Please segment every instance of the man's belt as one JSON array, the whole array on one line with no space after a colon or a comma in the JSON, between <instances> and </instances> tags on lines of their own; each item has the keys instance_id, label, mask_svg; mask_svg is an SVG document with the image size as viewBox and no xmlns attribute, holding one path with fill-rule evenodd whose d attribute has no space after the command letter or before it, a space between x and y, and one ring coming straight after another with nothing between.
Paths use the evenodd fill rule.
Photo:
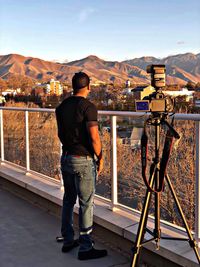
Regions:
<instances>
[{"instance_id":1,"label":"man's belt","mask_svg":"<svg viewBox=\"0 0 200 267\"><path fill-rule=\"evenodd\" d=\"M77 158L84 158L88 160L91 159L93 159L91 156L87 155L86 156L82 155L70 154L66 152L65 155L68 156L74 157Z\"/></svg>"}]
</instances>

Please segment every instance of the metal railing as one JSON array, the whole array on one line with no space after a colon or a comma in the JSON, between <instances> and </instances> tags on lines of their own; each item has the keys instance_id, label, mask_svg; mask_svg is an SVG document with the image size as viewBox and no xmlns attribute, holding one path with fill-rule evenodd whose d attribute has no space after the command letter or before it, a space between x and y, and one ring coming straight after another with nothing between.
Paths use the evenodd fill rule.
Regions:
<instances>
[{"instance_id":1,"label":"metal railing","mask_svg":"<svg viewBox=\"0 0 200 267\"><path fill-rule=\"evenodd\" d=\"M138 119L136 118L146 115L142 112L136 112L114 111L98 111L99 116L109 116L111 124L111 162L110 166L111 180L111 207L113 210L119 206L118 199L118 188L117 165L117 117L130 117L134 119ZM196 159L195 164L196 168L195 175L195 234L198 244L200 244L200 114L183 114L179 113L174 115L176 120L187 120L194 121L196 126ZM0 107L0 116L1 152L1 163L5 162L4 139L4 118L3 113L4 110L17 111L23 111L25 118L25 132L26 154L26 173L31 172L30 160L29 141L29 112L44 112L53 113L56 111L52 109L36 108L28 108L6 107Z\"/></svg>"}]
</instances>

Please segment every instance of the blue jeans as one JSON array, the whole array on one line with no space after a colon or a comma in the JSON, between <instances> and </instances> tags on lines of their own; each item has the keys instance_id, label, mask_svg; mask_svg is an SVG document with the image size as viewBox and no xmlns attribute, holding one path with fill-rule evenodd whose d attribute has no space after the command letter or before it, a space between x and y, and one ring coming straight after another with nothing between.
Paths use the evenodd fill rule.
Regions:
<instances>
[{"instance_id":1,"label":"blue jeans","mask_svg":"<svg viewBox=\"0 0 200 267\"><path fill-rule=\"evenodd\" d=\"M92 231L93 223L93 204L95 191L96 173L96 166L95 162L92 158L84 157L78 157L70 155L65 155L63 154L61 158L61 168L64 184L64 192L62 214L62 221L61 232L64 239L64 244L68 244L72 243L74 239L73 220L73 211L76 200L78 195L79 201L79 237L80 247L79 251L86 251L92 248L92 240L90 235Z\"/></svg>"}]
</instances>

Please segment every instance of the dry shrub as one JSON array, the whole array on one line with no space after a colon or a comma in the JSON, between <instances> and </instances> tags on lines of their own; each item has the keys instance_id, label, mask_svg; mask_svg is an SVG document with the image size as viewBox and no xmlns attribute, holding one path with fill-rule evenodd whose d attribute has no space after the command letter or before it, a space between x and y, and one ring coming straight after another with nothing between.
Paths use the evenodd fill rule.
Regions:
<instances>
[{"instance_id":1,"label":"dry shrub","mask_svg":"<svg viewBox=\"0 0 200 267\"><path fill-rule=\"evenodd\" d=\"M60 179L59 174L59 168L60 146L59 141L57 135L57 129L55 117L54 113L36 112L29 112L29 126L30 158L30 167L31 169L56 179ZM22 111L9 111L5 110L4 113L4 133L5 155L5 159L22 166L26 167L25 134L25 113ZM26 105L22 103L14 103L13 106L10 102L8 106L22 107L26 107ZM32 104L31 107L37 107L36 105Z\"/></svg>"}]
</instances>

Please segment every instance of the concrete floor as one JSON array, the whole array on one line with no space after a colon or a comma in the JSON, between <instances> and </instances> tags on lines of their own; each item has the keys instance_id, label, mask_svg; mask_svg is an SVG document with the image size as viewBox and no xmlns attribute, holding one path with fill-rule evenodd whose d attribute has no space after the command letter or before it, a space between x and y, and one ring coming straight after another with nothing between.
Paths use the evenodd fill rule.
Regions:
<instances>
[{"instance_id":1,"label":"concrete floor","mask_svg":"<svg viewBox=\"0 0 200 267\"><path fill-rule=\"evenodd\" d=\"M77 248L66 254L62 253L61 250L62 244L56 243L55 238L59 233L60 225L60 220L44 211L8 192L0 189L0 267L72 267L79 267L77 266L85 267L126 267L130 266L129 260L116 252L108 248L108 256L104 258L95 260L81 261L77 260L77 254L78 250ZM95 243L95 248L104 248L106 247L99 243Z\"/></svg>"}]
</instances>

